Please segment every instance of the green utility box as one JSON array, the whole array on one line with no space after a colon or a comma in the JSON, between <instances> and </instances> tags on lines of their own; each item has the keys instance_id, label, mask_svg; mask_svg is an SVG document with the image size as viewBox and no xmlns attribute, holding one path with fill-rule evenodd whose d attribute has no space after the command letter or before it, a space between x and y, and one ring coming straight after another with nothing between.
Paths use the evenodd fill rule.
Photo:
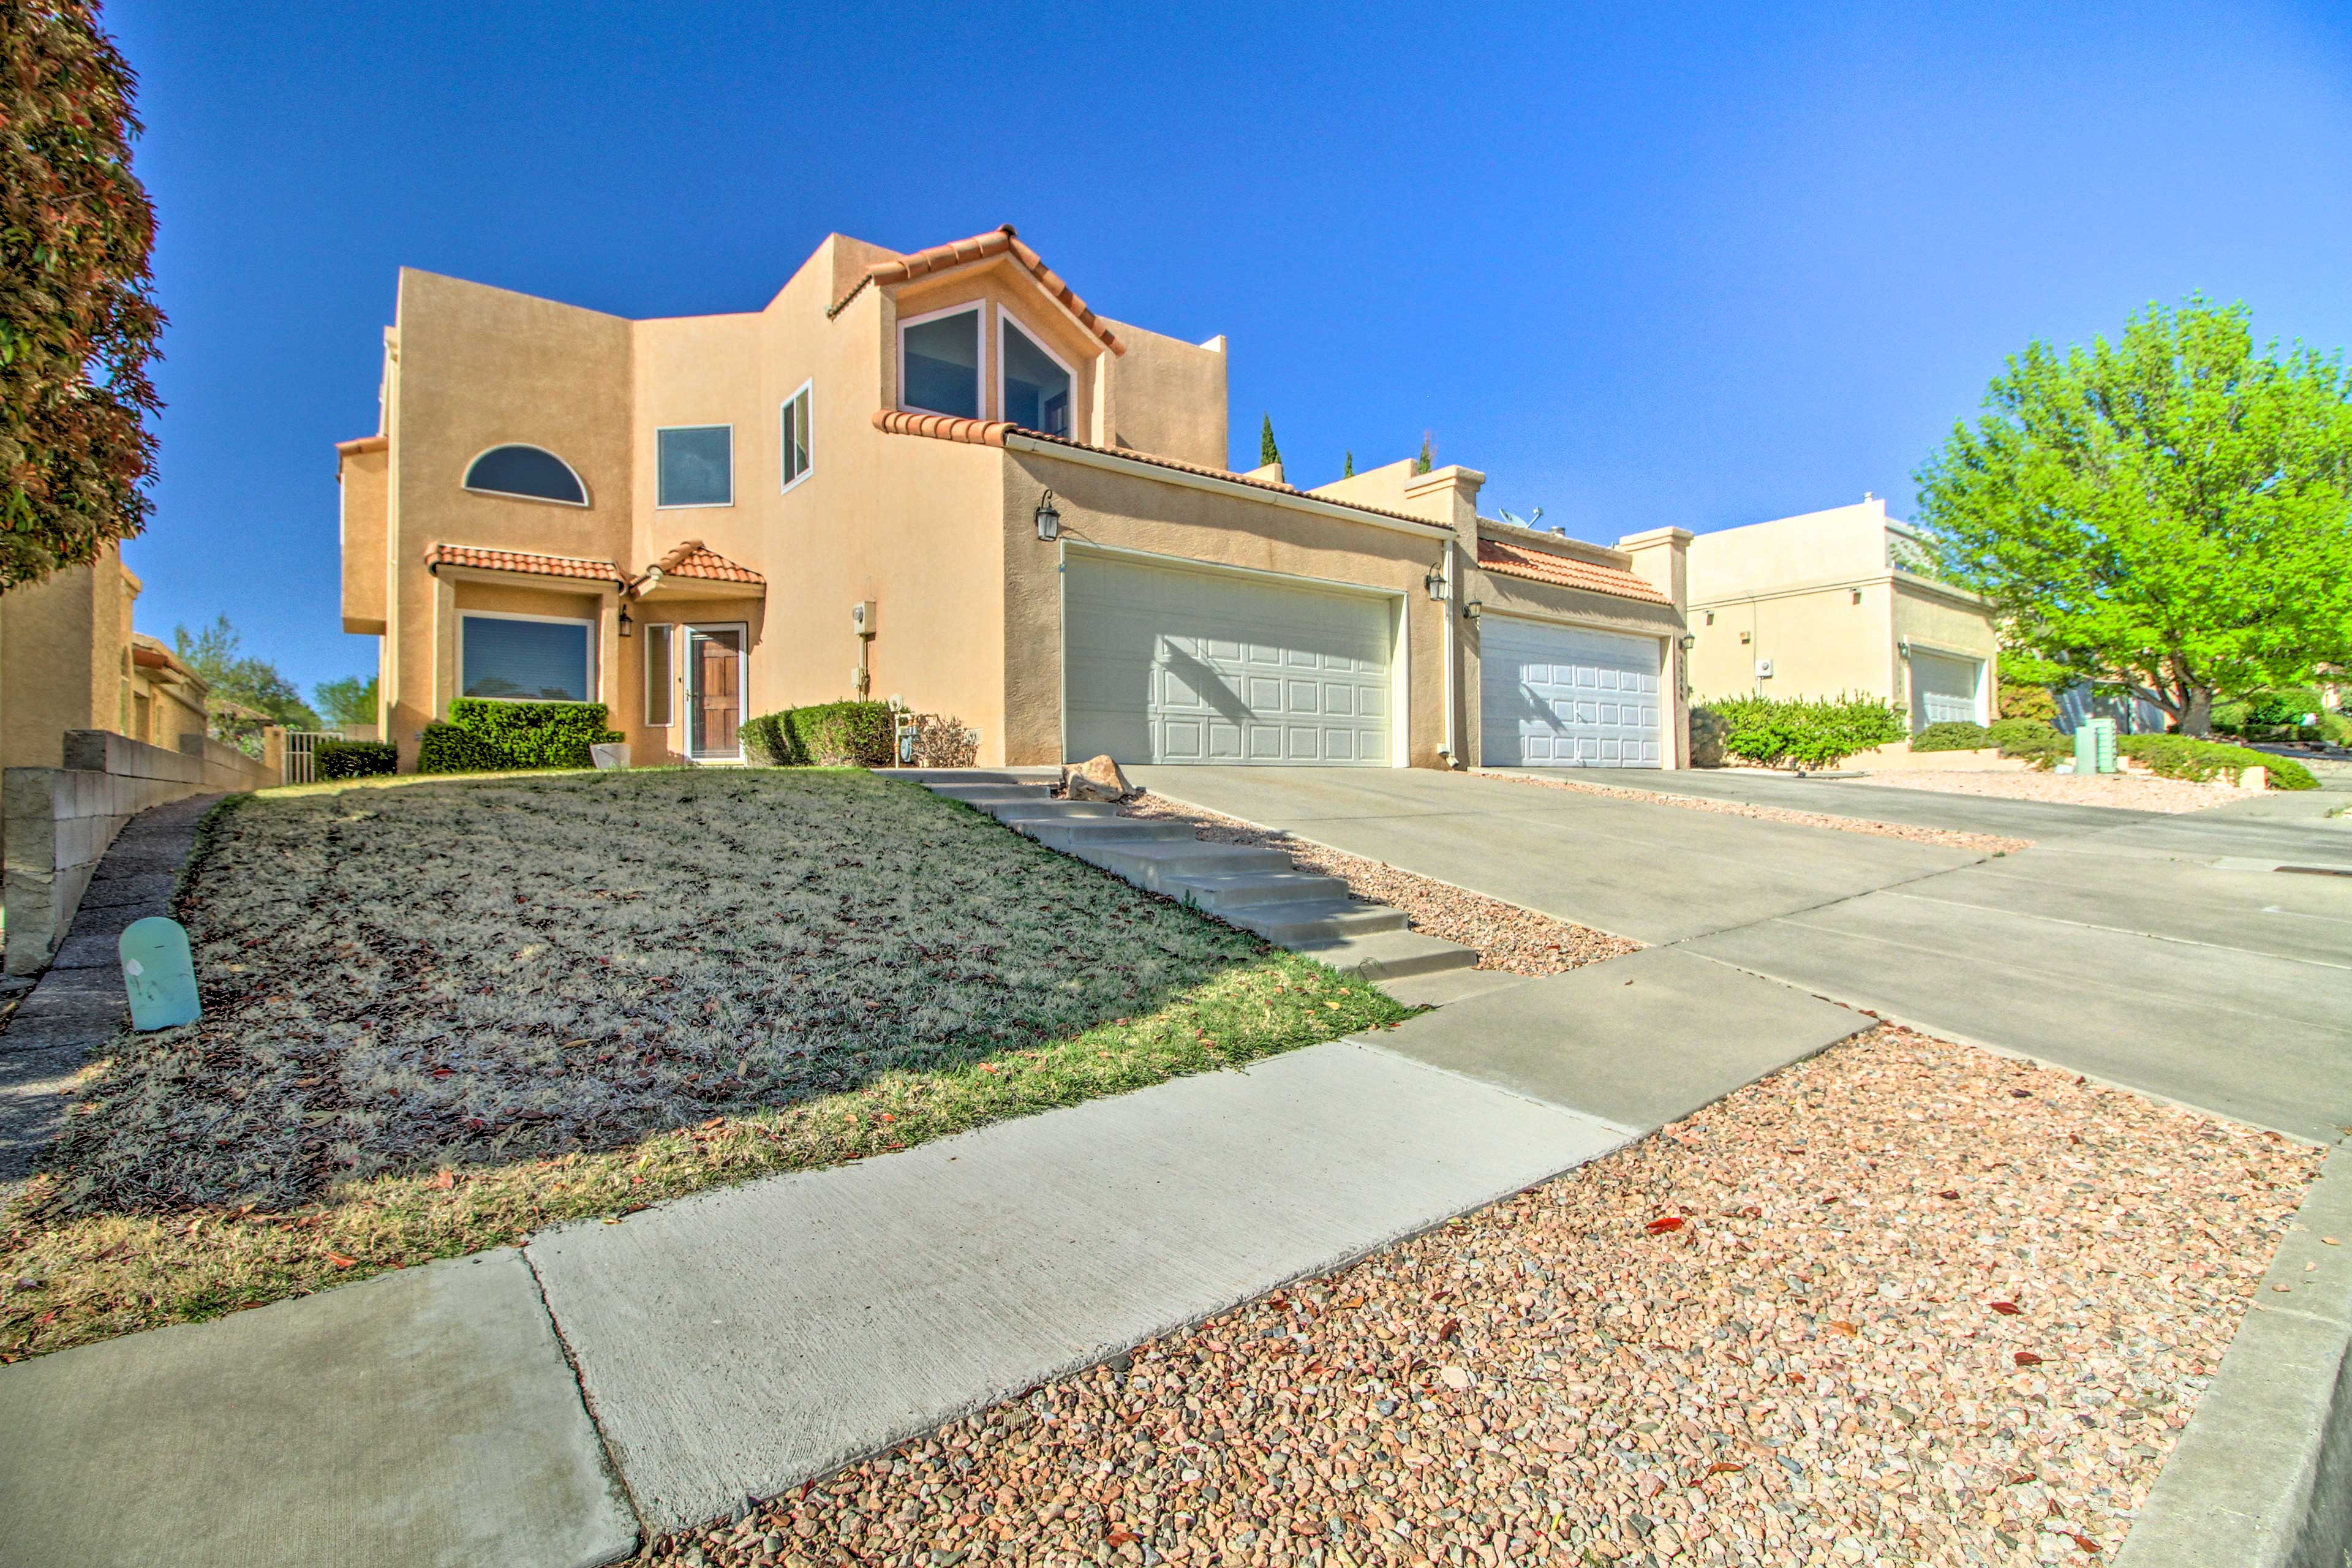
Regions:
<instances>
[{"instance_id":1,"label":"green utility box","mask_svg":"<svg viewBox=\"0 0 2352 1568\"><path fill-rule=\"evenodd\" d=\"M2110 717L2085 718L2074 730L2074 771L2079 775L2119 772L2116 723Z\"/></svg>"}]
</instances>

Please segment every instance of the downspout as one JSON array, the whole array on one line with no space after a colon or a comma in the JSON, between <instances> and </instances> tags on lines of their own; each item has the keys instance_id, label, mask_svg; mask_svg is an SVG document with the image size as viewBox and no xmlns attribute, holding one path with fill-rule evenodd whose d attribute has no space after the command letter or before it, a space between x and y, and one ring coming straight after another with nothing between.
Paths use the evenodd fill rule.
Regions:
<instances>
[{"instance_id":1,"label":"downspout","mask_svg":"<svg viewBox=\"0 0 2352 1568\"><path fill-rule=\"evenodd\" d=\"M1449 536L1444 544L1440 565L1444 597L1441 600L1444 742L1439 751L1451 768L1464 765L1455 747L1456 718L1455 687L1458 677L1455 627L1455 587L1454 563L1456 546L1454 537Z\"/></svg>"}]
</instances>

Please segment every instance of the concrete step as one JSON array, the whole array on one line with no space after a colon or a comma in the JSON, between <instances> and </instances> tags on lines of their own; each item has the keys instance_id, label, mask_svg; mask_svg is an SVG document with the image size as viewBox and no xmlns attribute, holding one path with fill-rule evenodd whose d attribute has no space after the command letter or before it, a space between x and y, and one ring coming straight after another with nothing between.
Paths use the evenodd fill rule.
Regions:
<instances>
[{"instance_id":1,"label":"concrete step","mask_svg":"<svg viewBox=\"0 0 2352 1568\"><path fill-rule=\"evenodd\" d=\"M1018 798L994 801L968 801L964 803L1003 822L1081 819L1095 820L1118 818L1120 813L1114 804L1093 802L1067 802L1037 798Z\"/></svg>"},{"instance_id":2,"label":"concrete step","mask_svg":"<svg viewBox=\"0 0 2352 1568\"><path fill-rule=\"evenodd\" d=\"M1339 879L1288 869L1228 874L1192 874L1169 879L1161 890L1208 912L1229 918L1240 911L1307 902L1324 904L1348 900L1347 884Z\"/></svg>"},{"instance_id":3,"label":"concrete step","mask_svg":"<svg viewBox=\"0 0 2352 1568\"><path fill-rule=\"evenodd\" d=\"M976 805L987 803L1008 801L1024 801L1042 802L1051 798L1050 787L1045 784L1027 785L1013 784L938 784L926 786L934 794Z\"/></svg>"},{"instance_id":4,"label":"concrete step","mask_svg":"<svg viewBox=\"0 0 2352 1568\"><path fill-rule=\"evenodd\" d=\"M1058 850L1069 850L1080 845L1192 839L1192 830L1182 823L1159 822L1119 817L1094 818L1038 816L1030 817L1003 818L1006 826Z\"/></svg>"},{"instance_id":5,"label":"concrete step","mask_svg":"<svg viewBox=\"0 0 2352 1568\"><path fill-rule=\"evenodd\" d=\"M1288 854L1273 848L1174 839L1135 843L1104 843L1075 847L1071 854L1149 890L1173 894L1172 882L1195 876L1289 871L1294 868Z\"/></svg>"},{"instance_id":6,"label":"concrete step","mask_svg":"<svg viewBox=\"0 0 2352 1568\"><path fill-rule=\"evenodd\" d=\"M1394 930L1296 944L1295 951L1340 971L1381 982L1474 969L1477 956L1474 950L1406 930Z\"/></svg>"},{"instance_id":7,"label":"concrete step","mask_svg":"<svg viewBox=\"0 0 2352 1568\"><path fill-rule=\"evenodd\" d=\"M1380 986L1394 1000L1410 1006L1442 1006L1529 982L1530 977L1507 972L1462 967L1384 978Z\"/></svg>"},{"instance_id":8,"label":"concrete step","mask_svg":"<svg viewBox=\"0 0 2352 1568\"><path fill-rule=\"evenodd\" d=\"M1040 785L1058 782L1060 770L1050 767L1011 769L935 769L893 768L873 770L880 775L909 781L934 787L940 785L1006 784Z\"/></svg>"},{"instance_id":9,"label":"concrete step","mask_svg":"<svg viewBox=\"0 0 2352 1568\"><path fill-rule=\"evenodd\" d=\"M1306 943L1405 929L1408 921L1404 912L1390 907L1345 900L1246 906L1223 912L1220 917L1281 946L1298 948Z\"/></svg>"}]
</instances>

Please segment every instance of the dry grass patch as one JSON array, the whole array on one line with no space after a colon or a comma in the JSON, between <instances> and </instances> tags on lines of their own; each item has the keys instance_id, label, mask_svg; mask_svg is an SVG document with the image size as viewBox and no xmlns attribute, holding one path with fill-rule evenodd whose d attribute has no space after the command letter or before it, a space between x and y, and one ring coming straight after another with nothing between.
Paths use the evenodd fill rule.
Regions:
<instances>
[{"instance_id":1,"label":"dry grass patch","mask_svg":"<svg viewBox=\"0 0 2352 1568\"><path fill-rule=\"evenodd\" d=\"M863 773L730 771L582 774L278 794L240 803L210 824L184 895L207 1015L198 1026L117 1039L0 1237L0 1354L9 1357L262 1302L373 1271L512 1241L538 1227L775 1171L815 1167L1390 1024L1405 1012L1376 991L1021 839L963 806Z\"/></svg>"}]
</instances>

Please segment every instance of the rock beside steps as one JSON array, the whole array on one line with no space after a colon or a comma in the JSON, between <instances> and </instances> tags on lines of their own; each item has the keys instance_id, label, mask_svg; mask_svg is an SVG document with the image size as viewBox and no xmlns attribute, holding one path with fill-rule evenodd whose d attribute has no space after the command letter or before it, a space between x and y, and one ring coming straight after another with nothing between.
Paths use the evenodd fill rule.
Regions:
<instances>
[{"instance_id":1,"label":"rock beside steps","mask_svg":"<svg viewBox=\"0 0 2352 1568\"><path fill-rule=\"evenodd\" d=\"M1114 803L1055 799L1051 771L933 770L893 773L989 815L1016 831L1156 893L1180 900L1275 943L1371 981L1388 981L1475 968L1478 956L1472 949L1413 932L1402 910L1352 899L1340 879L1301 870L1279 849L1206 842L1182 823L1122 817Z\"/></svg>"}]
</instances>

